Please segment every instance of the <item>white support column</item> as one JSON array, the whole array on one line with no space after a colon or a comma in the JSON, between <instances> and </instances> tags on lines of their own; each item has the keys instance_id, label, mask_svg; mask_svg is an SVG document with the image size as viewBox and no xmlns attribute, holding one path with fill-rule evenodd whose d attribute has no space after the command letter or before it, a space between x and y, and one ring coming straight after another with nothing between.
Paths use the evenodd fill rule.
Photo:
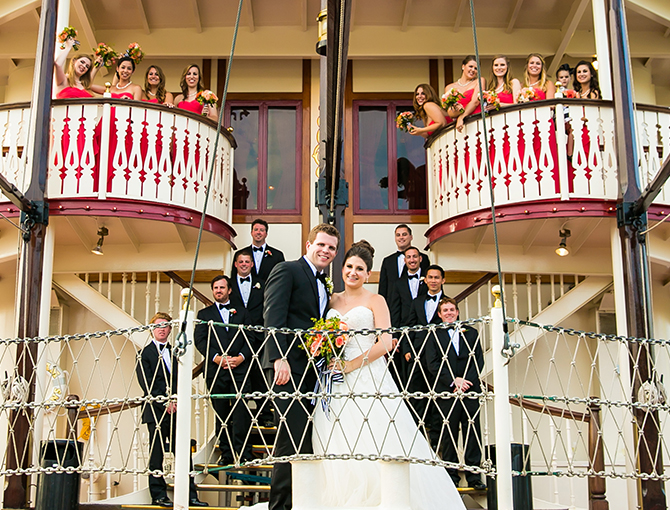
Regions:
<instances>
[{"instance_id":1,"label":"white support column","mask_svg":"<svg viewBox=\"0 0 670 510\"><path fill-rule=\"evenodd\" d=\"M42 338L47 337L49 333L51 302L51 290L53 270L53 262L55 241L53 227L47 227L44 242L44 256L42 268L42 281L39 326L38 334ZM52 357L57 364L59 355L56 346L51 347L45 343L39 343L37 349L35 401L42 402L46 401L47 381L47 359ZM35 420L33 434L33 465L40 466L40 448L43 435L44 409L38 407L35 411ZM37 479L37 475L33 475L30 487L30 501L35 502Z\"/></svg>"},{"instance_id":2,"label":"white support column","mask_svg":"<svg viewBox=\"0 0 670 510\"><path fill-rule=\"evenodd\" d=\"M507 359L501 354L504 347L504 335L503 326L504 318L498 290L495 303L491 311L491 332L493 357L494 410L496 447L497 497L499 510L513 510L511 439L509 391L509 381ZM496 292L495 286L492 292Z\"/></svg>"},{"instance_id":3,"label":"white support column","mask_svg":"<svg viewBox=\"0 0 670 510\"><path fill-rule=\"evenodd\" d=\"M592 4L594 25L594 32L596 51L598 62L598 77L603 99L608 100L613 100L610 53L609 52L609 41L607 29L607 17L606 0L592 0Z\"/></svg>"},{"instance_id":4,"label":"white support column","mask_svg":"<svg viewBox=\"0 0 670 510\"><path fill-rule=\"evenodd\" d=\"M192 407L191 390L191 369L193 365L194 351L194 311L182 309L180 313L180 323L187 321L185 354L178 358L179 370L177 385L176 441L174 446L175 456L175 475L174 508L189 508L189 463L191 452L190 448ZM182 294L182 307L185 306L185 297L188 293L188 289L183 289Z\"/></svg>"},{"instance_id":5,"label":"white support column","mask_svg":"<svg viewBox=\"0 0 670 510\"><path fill-rule=\"evenodd\" d=\"M65 27L69 26L70 12L70 0L63 0L58 2L57 18L56 23L56 29L59 34Z\"/></svg>"}]
</instances>

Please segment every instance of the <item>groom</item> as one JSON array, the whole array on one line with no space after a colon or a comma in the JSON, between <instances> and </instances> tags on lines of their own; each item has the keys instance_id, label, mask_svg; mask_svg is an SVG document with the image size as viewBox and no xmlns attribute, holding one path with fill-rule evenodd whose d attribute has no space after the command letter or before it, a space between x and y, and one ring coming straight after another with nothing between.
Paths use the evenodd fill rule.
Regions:
<instances>
[{"instance_id":1,"label":"groom","mask_svg":"<svg viewBox=\"0 0 670 510\"><path fill-rule=\"evenodd\" d=\"M328 267L338 251L340 235L336 228L327 224L319 224L310 231L306 245L306 254L298 260L280 263L274 267L267 280L264 297L264 326L276 328L307 329L313 326L312 318L322 318L327 311L329 296L323 271ZM299 391L303 393L314 391L317 373L309 365L306 351L298 348L299 342L293 334L276 334L267 336L264 360L265 367L274 370L273 391L277 393ZM308 423L313 410L310 399L277 398L274 403L276 424L278 428L275 443L274 455L278 457L302 453L312 453L311 427ZM292 475L290 463L276 463L274 467L271 486L269 510L290 510L292 506Z\"/></svg>"}]
</instances>

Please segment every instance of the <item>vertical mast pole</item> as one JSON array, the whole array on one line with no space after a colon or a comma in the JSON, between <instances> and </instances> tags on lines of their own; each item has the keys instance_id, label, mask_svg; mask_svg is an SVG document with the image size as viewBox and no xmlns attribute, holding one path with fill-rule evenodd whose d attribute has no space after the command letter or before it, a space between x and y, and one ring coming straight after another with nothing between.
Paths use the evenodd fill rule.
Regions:
<instances>
[{"instance_id":1,"label":"vertical mast pole","mask_svg":"<svg viewBox=\"0 0 670 510\"><path fill-rule=\"evenodd\" d=\"M43 0L36 56L30 123L32 145L29 150L28 164L32 166L30 186L25 195L33 206L22 212L21 223L25 231L20 266L21 286L18 304L18 337L22 339L38 337L39 333L42 274L45 234L48 221L48 206L45 201L45 193L50 141L50 117L56 28L56 16L57 0ZM10 413L6 469L10 470L30 468L32 459L29 434L31 427L32 413L29 409L13 409ZM33 342L20 342L17 346L15 377L23 377L30 384L29 401L34 399L35 392L34 365L37 354L37 344ZM28 475L21 474L8 477L3 500L5 508L25 508L27 504L27 493Z\"/></svg>"},{"instance_id":2,"label":"vertical mast pole","mask_svg":"<svg viewBox=\"0 0 670 510\"><path fill-rule=\"evenodd\" d=\"M613 82L617 84L613 91L616 142L619 172L620 195L617 206L617 222L622 245L623 269L628 335L637 338L649 338L653 336L652 309L645 236L641 233L647 229L647 212L634 206L642 194L640 187L639 158L637 143L629 49L625 13L622 0L609 0L608 18ZM658 412L644 407L636 407L633 411L635 422L637 463L640 474L659 476L663 473L662 453L659 442L659 422ZM632 401L637 402L641 385L648 381L654 384L652 367L653 355L650 345L632 341L628 344L632 383ZM640 498L643 510L660 510L666 508L663 480L641 478L639 482Z\"/></svg>"}]
</instances>

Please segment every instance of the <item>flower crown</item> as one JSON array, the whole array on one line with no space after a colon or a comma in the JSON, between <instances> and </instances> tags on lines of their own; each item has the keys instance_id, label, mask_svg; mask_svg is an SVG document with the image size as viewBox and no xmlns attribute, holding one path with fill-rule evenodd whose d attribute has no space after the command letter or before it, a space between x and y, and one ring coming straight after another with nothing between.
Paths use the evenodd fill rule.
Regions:
<instances>
[{"instance_id":1,"label":"flower crown","mask_svg":"<svg viewBox=\"0 0 670 510\"><path fill-rule=\"evenodd\" d=\"M119 55L118 54L118 59L129 58L137 65L141 62L145 54L142 50L138 43L135 42L130 44L125 52Z\"/></svg>"}]
</instances>

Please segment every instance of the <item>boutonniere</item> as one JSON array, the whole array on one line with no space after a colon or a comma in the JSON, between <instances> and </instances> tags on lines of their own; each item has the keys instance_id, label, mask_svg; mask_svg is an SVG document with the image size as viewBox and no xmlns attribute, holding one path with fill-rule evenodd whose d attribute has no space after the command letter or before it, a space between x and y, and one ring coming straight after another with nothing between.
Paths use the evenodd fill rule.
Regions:
<instances>
[{"instance_id":1,"label":"boutonniere","mask_svg":"<svg viewBox=\"0 0 670 510\"><path fill-rule=\"evenodd\" d=\"M260 282L257 282L254 286L254 288L259 289L261 288L261 286Z\"/></svg>"},{"instance_id":2,"label":"boutonniere","mask_svg":"<svg viewBox=\"0 0 670 510\"><path fill-rule=\"evenodd\" d=\"M326 289L328 294L332 294L334 289L333 281L332 280L329 276L325 278Z\"/></svg>"},{"instance_id":3,"label":"boutonniere","mask_svg":"<svg viewBox=\"0 0 670 510\"><path fill-rule=\"evenodd\" d=\"M424 278L423 276L419 278L420 283L425 283L425 276Z\"/></svg>"},{"instance_id":4,"label":"boutonniere","mask_svg":"<svg viewBox=\"0 0 670 510\"><path fill-rule=\"evenodd\" d=\"M264 252L266 257L269 256L271 257L272 256L272 252L268 249L266 249L265 252Z\"/></svg>"},{"instance_id":5,"label":"boutonniere","mask_svg":"<svg viewBox=\"0 0 670 510\"><path fill-rule=\"evenodd\" d=\"M232 308L230 308L229 311L229 315L233 315L237 313L236 309Z\"/></svg>"}]
</instances>

